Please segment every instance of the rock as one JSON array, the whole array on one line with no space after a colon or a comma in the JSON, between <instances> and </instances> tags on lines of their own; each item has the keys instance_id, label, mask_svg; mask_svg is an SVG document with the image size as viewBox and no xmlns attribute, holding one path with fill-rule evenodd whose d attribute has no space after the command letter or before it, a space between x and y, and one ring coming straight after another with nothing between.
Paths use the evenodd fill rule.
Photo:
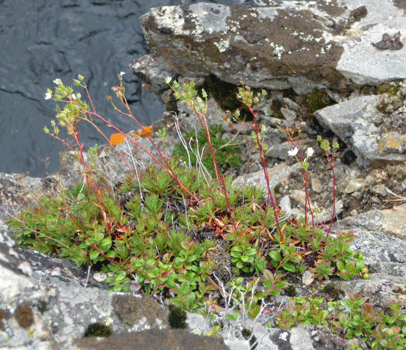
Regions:
<instances>
[{"instance_id":1,"label":"rock","mask_svg":"<svg viewBox=\"0 0 406 350\"><path fill-rule=\"evenodd\" d=\"M292 122L296 119L296 113L293 111L286 108L281 108L280 110L282 114L287 121Z\"/></svg>"},{"instance_id":2,"label":"rock","mask_svg":"<svg viewBox=\"0 0 406 350\"><path fill-rule=\"evenodd\" d=\"M168 84L164 81L168 78L175 79L177 75L173 70L172 67L163 57L159 56L145 55L140 59L132 66L132 70L147 84L147 90L159 96L163 92L168 89Z\"/></svg>"},{"instance_id":3,"label":"rock","mask_svg":"<svg viewBox=\"0 0 406 350\"><path fill-rule=\"evenodd\" d=\"M270 182L270 188L273 189L282 182L287 180L287 179L292 172L297 172L300 168L300 164L295 164L291 166L288 166L282 163L275 166L273 168L267 169ZM263 169L252 174L243 176L239 176L233 183L233 185L238 187L251 186L256 186L267 190L267 183Z\"/></svg>"},{"instance_id":4,"label":"rock","mask_svg":"<svg viewBox=\"0 0 406 350\"><path fill-rule=\"evenodd\" d=\"M400 35L406 31L402 9L390 0L372 0L360 7L357 0L335 1L312 3L306 1L260 2L249 2L245 5L226 5L204 3L154 8L140 18L146 40L153 53L154 60L161 56L172 66L172 71L187 76L204 77L212 73L223 81L237 85L242 81L249 86L279 90L293 88L300 94L310 93L315 86L328 86L342 89L354 83L360 85L375 85L389 80L406 78L406 68L401 47L404 39ZM135 60L131 67L136 74L143 74L144 66ZM387 46L392 49L389 55L380 50ZM383 44L376 44L383 36Z\"/></svg>"},{"instance_id":5,"label":"rock","mask_svg":"<svg viewBox=\"0 0 406 350\"><path fill-rule=\"evenodd\" d=\"M391 130L386 132L376 125L381 112L377 109L381 96L363 96L332 106L330 106L316 112L315 115L319 122L325 127L331 130L346 143L357 156L357 163L364 167L382 162L387 163L405 162L406 158L406 134Z\"/></svg>"}]
</instances>

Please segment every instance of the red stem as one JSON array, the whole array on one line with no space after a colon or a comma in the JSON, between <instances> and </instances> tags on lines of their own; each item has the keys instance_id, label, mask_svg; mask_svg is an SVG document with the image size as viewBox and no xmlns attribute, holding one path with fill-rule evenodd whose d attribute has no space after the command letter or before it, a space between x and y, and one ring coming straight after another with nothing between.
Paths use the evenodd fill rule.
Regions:
<instances>
[{"instance_id":1,"label":"red stem","mask_svg":"<svg viewBox=\"0 0 406 350\"><path fill-rule=\"evenodd\" d=\"M213 161L215 167L217 180L221 179L220 180L221 184L227 205L230 215L234 229L236 230L237 228L234 218L232 215L233 210L232 209L230 205L224 180L224 178L219 170L217 162L215 158L215 153L213 150L210 135L210 131L207 122L206 114L202 115L204 114L198 113L193 103L192 107L202 127L209 145L210 152L212 157ZM204 120L204 125L200 117L201 114ZM206 102L206 112L207 110L207 100Z\"/></svg>"},{"instance_id":2,"label":"red stem","mask_svg":"<svg viewBox=\"0 0 406 350\"><path fill-rule=\"evenodd\" d=\"M260 141L258 125L257 118L259 111L258 109L257 113L255 113L252 108L253 107L249 106L249 109L254 118L254 124L257 142L257 144L260 154L262 165L264 172L265 178L267 183L268 191L268 199L265 213L263 227L265 222L268 211L269 203L269 199L271 200L272 206L273 207L275 220L279 231L281 240L282 240L282 229L281 231L278 215L274 197L271 190L269 176L267 170L265 158L263 150Z\"/></svg>"},{"instance_id":3,"label":"red stem","mask_svg":"<svg viewBox=\"0 0 406 350\"><path fill-rule=\"evenodd\" d=\"M333 210L330 225L327 233L326 238L328 238L331 231L332 226L333 222L336 212L336 182L334 166L333 162L329 155L327 150L325 150L325 153L328 160L331 166L333 175ZM335 155L335 150L334 153ZM334 159L334 154L333 157Z\"/></svg>"},{"instance_id":4,"label":"red stem","mask_svg":"<svg viewBox=\"0 0 406 350\"><path fill-rule=\"evenodd\" d=\"M200 200L185 187L179 180L170 165L167 161L165 157L147 133L146 136L158 153L162 158L165 162L166 166L160 162L157 158L144 147L137 142L131 138L104 118L96 113L85 110L82 106L78 105L76 102L72 101L75 105L82 109L83 113L86 113L97 117L107 124L110 127L114 129L127 139L133 144L139 147L143 150L160 166L176 181L179 187L192 208L194 208L193 203L189 199L185 192L189 194L196 202L200 204ZM130 114L127 114L120 111L122 113L132 118L136 122L139 127L144 128L144 127L132 114L128 105L127 101L125 99L125 103L122 101L125 106L129 110ZM84 119L90 123L95 124L90 120ZM90 96L88 93L88 97L91 102Z\"/></svg>"}]
</instances>

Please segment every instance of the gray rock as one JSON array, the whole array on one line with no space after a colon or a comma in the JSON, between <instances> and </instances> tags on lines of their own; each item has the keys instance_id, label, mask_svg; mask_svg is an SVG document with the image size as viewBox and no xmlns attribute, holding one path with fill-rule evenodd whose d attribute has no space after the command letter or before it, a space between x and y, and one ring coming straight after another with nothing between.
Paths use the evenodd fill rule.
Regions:
<instances>
[{"instance_id":1,"label":"gray rock","mask_svg":"<svg viewBox=\"0 0 406 350\"><path fill-rule=\"evenodd\" d=\"M286 1L270 2L265 6L255 6L258 2L250 3L246 6L234 5L226 6L217 4L201 3L189 5L152 8L150 12L140 17L146 39L154 55L162 57L171 65L173 71L186 76L204 77L212 73L222 80L237 85L242 81L249 86L281 90L293 87L300 94L309 93L316 86L329 86L342 89L349 84L378 84L385 81L406 78L403 49L392 50L389 55L370 44L380 42L383 34L387 33L399 48L404 40L398 32L405 33L406 25L401 9L389 0L372 0L360 7L358 0L321 1L314 4L307 1ZM134 61L132 67L135 74L142 74L140 61Z\"/></svg>"},{"instance_id":2,"label":"gray rock","mask_svg":"<svg viewBox=\"0 0 406 350\"><path fill-rule=\"evenodd\" d=\"M323 126L331 130L352 149L357 156L357 162L362 166L367 166L371 164L397 162L404 162L406 159L405 147L406 143L406 135L393 130L386 131L376 125L381 113L377 108L381 100L381 96L363 96L340 103L336 105L327 107L320 110L315 113L316 117Z\"/></svg>"}]
</instances>

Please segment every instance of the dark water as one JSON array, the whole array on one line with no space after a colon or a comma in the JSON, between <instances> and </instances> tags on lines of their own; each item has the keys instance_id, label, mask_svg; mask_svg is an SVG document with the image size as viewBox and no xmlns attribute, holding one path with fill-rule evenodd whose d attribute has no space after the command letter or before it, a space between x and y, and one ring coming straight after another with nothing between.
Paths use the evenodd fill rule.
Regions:
<instances>
[{"instance_id":1,"label":"dark water","mask_svg":"<svg viewBox=\"0 0 406 350\"><path fill-rule=\"evenodd\" d=\"M106 99L107 95L115 96L110 87L118 84L117 75L123 70L127 98L131 102L132 112L143 124L147 125L161 117L164 108L156 98L141 87L140 81L131 72L128 66L133 59L140 57L148 52L138 17L147 12L152 7L198 3L193 0L0 0L0 172L28 172L32 176L42 176L59 170L59 152L63 150L62 144L43 132L44 125L50 127L50 122L55 116L56 101L43 99L47 88L54 89L53 79L60 78L66 85L73 86L73 78L77 78L77 74L83 75L98 113L106 117L123 130L137 129L129 119L114 111ZM102 137L88 124L81 129L81 139L87 148L97 143L104 144ZM208 1L212 3L243 3L241 0ZM112 133L110 128L105 127L101 128L108 136ZM79 90L83 97L85 92Z\"/></svg>"}]
</instances>

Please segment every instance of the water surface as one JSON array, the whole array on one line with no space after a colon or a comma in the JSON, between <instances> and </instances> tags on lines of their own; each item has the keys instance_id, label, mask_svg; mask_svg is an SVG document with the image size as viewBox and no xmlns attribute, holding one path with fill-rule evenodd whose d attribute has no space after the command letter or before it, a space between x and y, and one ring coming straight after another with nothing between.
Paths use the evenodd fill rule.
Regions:
<instances>
[{"instance_id":1,"label":"water surface","mask_svg":"<svg viewBox=\"0 0 406 350\"><path fill-rule=\"evenodd\" d=\"M65 150L60 142L45 134L43 130L55 116L56 101L43 99L47 88L55 89L54 79L59 78L67 85L73 86L73 80L79 74L84 76L97 111L123 130L136 129L130 119L114 111L106 99L107 95L114 95L111 87L118 84L117 74L123 71L127 97L131 104L132 112L143 124L147 125L161 117L164 107L155 97L142 88L139 80L130 71L129 64L134 59L140 57L148 52L138 17L147 12L152 7L198 3L196 0L0 0L0 172L28 172L32 176L42 176L59 170L59 152ZM104 143L101 136L89 125L84 125L81 129L82 140L86 148ZM229 3L240 3L240 0L217 0L207 2L224 4ZM102 130L109 136L112 132L108 127L102 126Z\"/></svg>"}]
</instances>

